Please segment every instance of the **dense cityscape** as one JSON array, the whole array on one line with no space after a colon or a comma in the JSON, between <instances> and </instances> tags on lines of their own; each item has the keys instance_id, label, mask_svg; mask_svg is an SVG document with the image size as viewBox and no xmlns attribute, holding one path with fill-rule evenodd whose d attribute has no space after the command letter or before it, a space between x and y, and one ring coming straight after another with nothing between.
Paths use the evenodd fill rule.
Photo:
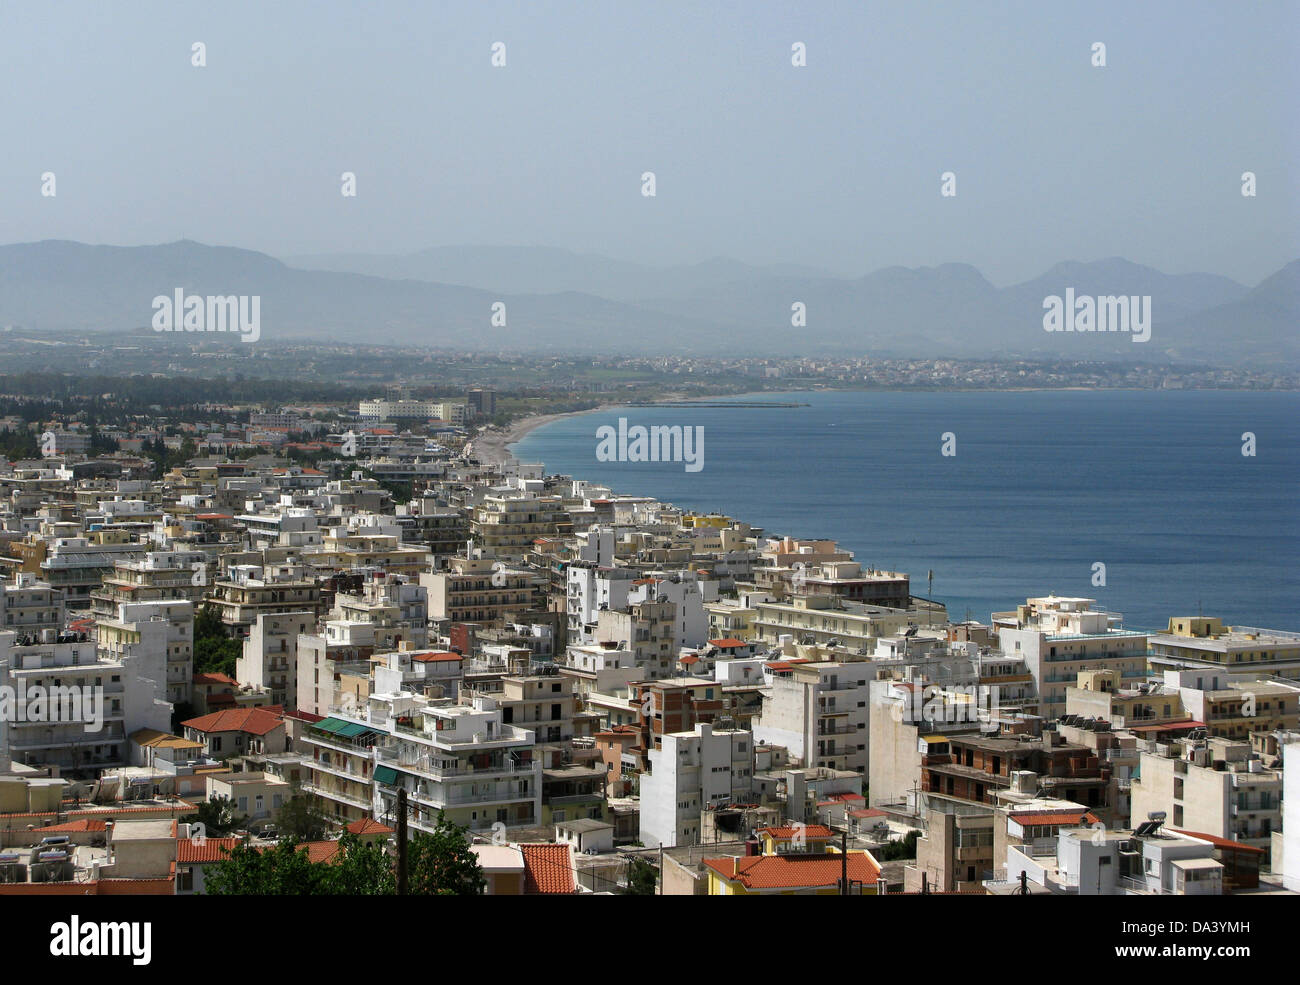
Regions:
<instances>
[{"instance_id":1,"label":"dense cityscape","mask_svg":"<svg viewBox=\"0 0 1300 985\"><path fill-rule=\"evenodd\" d=\"M41 416L14 394L0 399L23 411L0 419L9 447L34 449L0 467L0 676L4 693L0 892L283 893L310 875L320 892L398 892L395 873L380 860L410 839L414 884L427 892L704 895L957 893L1055 895L1287 893L1300 890L1289 786L1300 774L1300 633L1225 624L1212 613L1171 612L1164 632L1132 631L1088 597L1012 598L984 619L956 620L906 572L881 570L830 541L754 527L742 517L697 513L515 459L506 448L540 418L503 415L491 386L432 401L392 383L353 405L322 403L153 406L147 424L81 409Z\"/></svg>"}]
</instances>

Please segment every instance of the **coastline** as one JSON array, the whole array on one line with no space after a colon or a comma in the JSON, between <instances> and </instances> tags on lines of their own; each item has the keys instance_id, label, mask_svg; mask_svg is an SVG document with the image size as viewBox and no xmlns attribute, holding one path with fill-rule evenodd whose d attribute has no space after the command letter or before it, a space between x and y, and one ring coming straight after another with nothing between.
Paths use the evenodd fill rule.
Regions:
<instances>
[{"instance_id":1,"label":"coastline","mask_svg":"<svg viewBox=\"0 0 1300 985\"><path fill-rule=\"evenodd\" d=\"M468 455L487 465L499 465L517 458L510 449L534 430L553 421L628 406L627 401L613 401L583 410L558 413L533 414L512 422L505 430L494 428L479 431L471 440ZM749 397L770 397L786 394L806 394L824 392L915 392L912 388L822 387L807 387L793 390L762 390L720 395L699 395L667 394L659 399L666 403L708 402ZM1032 393L1037 392L1144 392L1146 388L1128 387L1066 386L1058 387L1029 386L988 389L975 387L963 388L935 388L958 392ZM1184 387L1156 392L1189 392ZM1206 387L1193 390L1218 390L1222 388Z\"/></svg>"}]
</instances>

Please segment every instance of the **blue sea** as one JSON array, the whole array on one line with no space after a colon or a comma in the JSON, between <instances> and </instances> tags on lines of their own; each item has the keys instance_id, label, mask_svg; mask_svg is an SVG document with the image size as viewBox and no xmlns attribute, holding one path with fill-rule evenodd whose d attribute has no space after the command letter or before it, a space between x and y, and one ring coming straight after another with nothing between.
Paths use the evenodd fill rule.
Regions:
<instances>
[{"instance_id":1,"label":"blue sea","mask_svg":"<svg viewBox=\"0 0 1300 985\"><path fill-rule=\"evenodd\" d=\"M622 493L649 495L697 511L717 511L762 527L770 535L836 539L866 565L909 572L914 594L926 595L926 571L933 570L933 597L947 604L952 619L979 618L1047 593L1097 598L1100 606L1123 614L1130 629L1164 629L1170 616L1205 613L1234 624L1300 631L1300 393L1226 391L818 392L724 398L726 402L798 400L810 406L794 408L694 407L610 409L552 422L528 434L512 451L524 462L543 461L547 471L604 482ZM630 424L701 426L704 438L703 469L690 474L681 463L602 462L596 459L596 429L621 417ZM1255 456L1242 455L1244 431L1255 434ZM940 454L945 431L955 436L955 456ZM1094 585L1096 562L1104 564L1105 586Z\"/></svg>"}]
</instances>

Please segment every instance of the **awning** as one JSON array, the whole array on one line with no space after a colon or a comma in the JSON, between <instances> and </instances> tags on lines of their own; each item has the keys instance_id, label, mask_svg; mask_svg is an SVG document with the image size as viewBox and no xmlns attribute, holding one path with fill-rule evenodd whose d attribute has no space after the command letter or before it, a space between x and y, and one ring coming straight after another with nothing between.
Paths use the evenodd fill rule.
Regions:
<instances>
[{"instance_id":1,"label":"awning","mask_svg":"<svg viewBox=\"0 0 1300 985\"><path fill-rule=\"evenodd\" d=\"M396 770L387 766L377 766L373 775L376 782L391 786L398 786L398 774Z\"/></svg>"},{"instance_id":2,"label":"awning","mask_svg":"<svg viewBox=\"0 0 1300 985\"><path fill-rule=\"evenodd\" d=\"M345 738L354 738L366 734L372 734L374 730L366 726L353 723L342 723L340 728L334 730L336 735Z\"/></svg>"},{"instance_id":3,"label":"awning","mask_svg":"<svg viewBox=\"0 0 1300 985\"><path fill-rule=\"evenodd\" d=\"M346 727L349 724L335 718L329 717L316 722L313 727L332 734L339 734L342 728Z\"/></svg>"}]
</instances>

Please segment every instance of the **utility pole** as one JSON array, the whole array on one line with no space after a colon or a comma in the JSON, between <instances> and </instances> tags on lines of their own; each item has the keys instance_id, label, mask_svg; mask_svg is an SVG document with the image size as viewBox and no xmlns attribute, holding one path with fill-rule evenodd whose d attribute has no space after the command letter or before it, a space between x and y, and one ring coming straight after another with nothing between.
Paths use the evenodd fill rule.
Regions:
<instances>
[{"instance_id":1,"label":"utility pole","mask_svg":"<svg viewBox=\"0 0 1300 985\"><path fill-rule=\"evenodd\" d=\"M397 894L403 896L408 894L407 835L407 790L403 787L399 787L397 799Z\"/></svg>"},{"instance_id":2,"label":"utility pole","mask_svg":"<svg viewBox=\"0 0 1300 985\"><path fill-rule=\"evenodd\" d=\"M841 895L849 895L848 865L847 846L847 826L841 833L842 876L841 883Z\"/></svg>"}]
</instances>

